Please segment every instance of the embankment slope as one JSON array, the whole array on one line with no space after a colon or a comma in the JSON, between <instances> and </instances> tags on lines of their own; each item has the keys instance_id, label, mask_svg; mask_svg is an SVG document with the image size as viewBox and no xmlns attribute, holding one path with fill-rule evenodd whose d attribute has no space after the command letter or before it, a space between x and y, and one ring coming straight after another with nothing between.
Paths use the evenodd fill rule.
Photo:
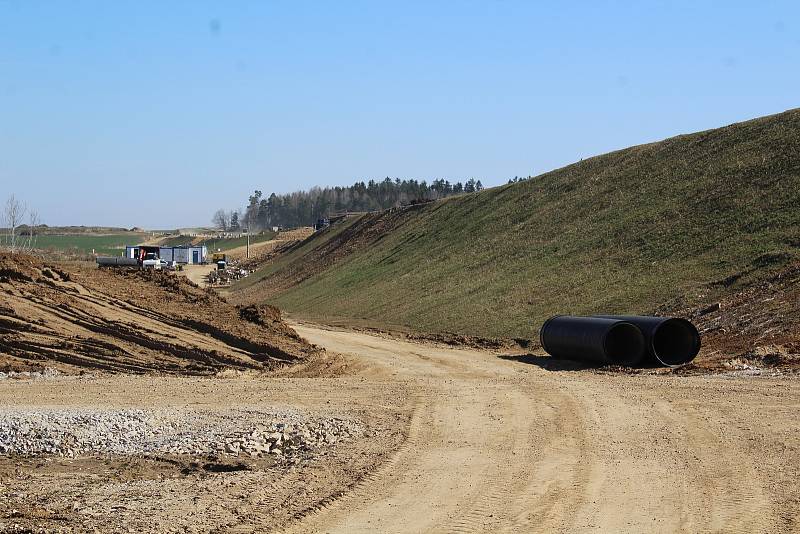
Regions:
<instances>
[{"instance_id":1,"label":"embankment slope","mask_svg":"<svg viewBox=\"0 0 800 534\"><path fill-rule=\"evenodd\" d=\"M302 318L410 328L428 332L449 331L488 336L535 338L538 326L552 313L647 313L676 310L689 315L692 309L738 296L757 287L766 300L775 286L787 294L796 294L800 238L800 109L594 157L522 182L415 207L372 214L346 220L296 246L235 287L232 298L240 302L271 302ZM797 306L783 313L798 313Z\"/></svg>"}]
</instances>

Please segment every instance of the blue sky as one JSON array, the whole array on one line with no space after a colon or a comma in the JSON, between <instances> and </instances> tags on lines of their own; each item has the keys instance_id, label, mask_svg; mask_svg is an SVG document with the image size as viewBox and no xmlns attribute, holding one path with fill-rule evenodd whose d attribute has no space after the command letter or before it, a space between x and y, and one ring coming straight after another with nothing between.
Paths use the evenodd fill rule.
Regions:
<instances>
[{"instance_id":1,"label":"blue sky","mask_svg":"<svg viewBox=\"0 0 800 534\"><path fill-rule=\"evenodd\" d=\"M242 207L252 189L278 192L385 177L462 180L473 176L495 186L516 175L536 174L603 152L786 110L800 105L800 2L723 2L345 1L72 1L0 0L0 197L13 192L38 210L46 224L120 225L159 228L208 224L215 209Z\"/></svg>"}]
</instances>

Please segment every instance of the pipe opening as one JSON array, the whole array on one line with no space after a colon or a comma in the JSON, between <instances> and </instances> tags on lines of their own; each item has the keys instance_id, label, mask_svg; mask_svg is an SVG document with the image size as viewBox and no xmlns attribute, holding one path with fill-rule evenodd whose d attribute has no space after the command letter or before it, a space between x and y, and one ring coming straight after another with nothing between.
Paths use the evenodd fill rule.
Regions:
<instances>
[{"instance_id":1,"label":"pipe opening","mask_svg":"<svg viewBox=\"0 0 800 534\"><path fill-rule=\"evenodd\" d=\"M604 342L604 349L607 356L610 361L616 364L630 366L637 365L641 360L645 350L645 339L640 329L632 324L621 322L616 324L607 332Z\"/></svg>"},{"instance_id":2,"label":"pipe opening","mask_svg":"<svg viewBox=\"0 0 800 534\"><path fill-rule=\"evenodd\" d=\"M653 336L652 343L652 350L658 360L666 366L678 366L691 362L700 350L700 341L699 334L694 326L687 321L679 319L670 319L658 326Z\"/></svg>"}]
</instances>

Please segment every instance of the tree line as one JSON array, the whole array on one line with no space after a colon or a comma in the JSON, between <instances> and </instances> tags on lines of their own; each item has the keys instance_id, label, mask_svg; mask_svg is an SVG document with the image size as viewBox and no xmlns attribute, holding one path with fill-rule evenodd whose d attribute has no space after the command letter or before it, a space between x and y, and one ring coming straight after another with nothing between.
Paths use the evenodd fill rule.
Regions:
<instances>
[{"instance_id":1,"label":"tree line","mask_svg":"<svg viewBox=\"0 0 800 534\"><path fill-rule=\"evenodd\" d=\"M273 193L266 197L259 189L249 196L247 206L243 212L218 210L212 219L214 226L225 231L237 231L243 228L249 228L253 231L277 226L282 227L312 226L320 219L338 213L372 211L435 200L458 194L481 191L484 187L480 180L471 179L463 183L459 182L452 183L443 179L433 180L430 184L425 181L393 179L387 177L381 181L356 182L353 186L316 188L280 195Z\"/></svg>"}]
</instances>

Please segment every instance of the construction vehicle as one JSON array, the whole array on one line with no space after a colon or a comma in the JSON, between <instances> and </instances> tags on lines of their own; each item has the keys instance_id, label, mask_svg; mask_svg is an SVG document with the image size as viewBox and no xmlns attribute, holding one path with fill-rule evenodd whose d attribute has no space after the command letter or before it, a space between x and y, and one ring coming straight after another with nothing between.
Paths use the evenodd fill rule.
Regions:
<instances>
[{"instance_id":1,"label":"construction vehicle","mask_svg":"<svg viewBox=\"0 0 800 534\"><path fill-rule=\"evenodd\" d=\"M142 268L148 268L158 270L162 268L160 257L160 248L157 246L139 246L139 262Z\"/></svg>"},{"instance_id":2,"label":"construction vehicle","mask_svg":"<svg viewBox=\"0 0 800 534\"><path fill-rule=\"evenodd\" d=\"M218 270L223 270L227 267L227 263L226 254L220 251L212 253L212 262L216 265Z\"/></svg>"},{"instance_id":3,"label":"construction vehicle","mask_svg":"<svg viewBox=\"0 0 800 534\"><path fill-rule=\"evenodd\" d=\"M162 269L162 262L159 255L159 246L141 246L134 249L136 256L131 258L127 257L97 257L96 261L99 267L137 267L158 270Z\"/></svg>"},{"instance_id":4,"label":"construction vehicle","mask_svg":"<svg viewBox=\"0 0 800 534\"><path fill-rule=\"evenodd\" d=\"M159 256L155 253L147 253L141 261L142 268L149 269L159 270L163 267Z\"/></svg>"}]
</instances>

